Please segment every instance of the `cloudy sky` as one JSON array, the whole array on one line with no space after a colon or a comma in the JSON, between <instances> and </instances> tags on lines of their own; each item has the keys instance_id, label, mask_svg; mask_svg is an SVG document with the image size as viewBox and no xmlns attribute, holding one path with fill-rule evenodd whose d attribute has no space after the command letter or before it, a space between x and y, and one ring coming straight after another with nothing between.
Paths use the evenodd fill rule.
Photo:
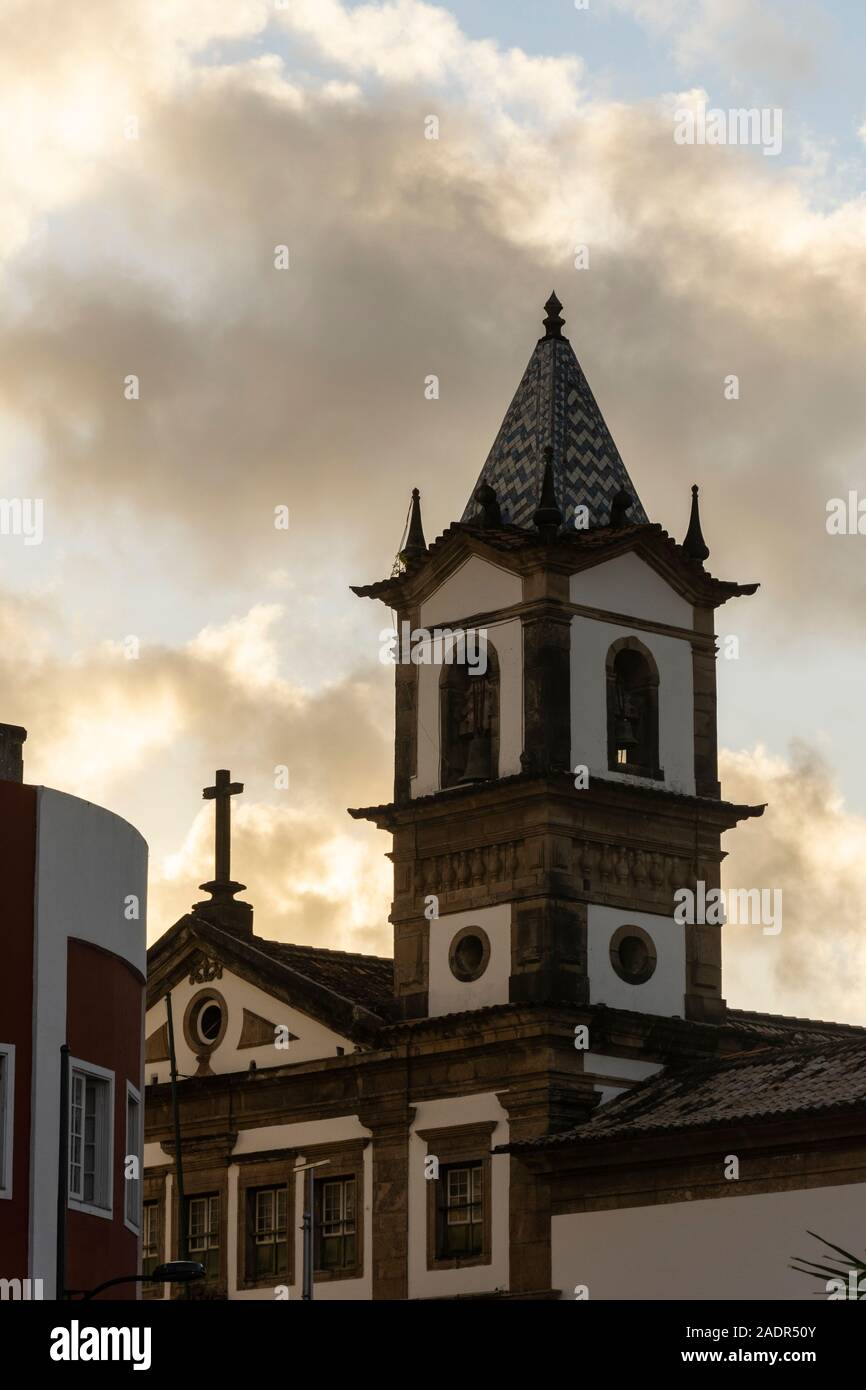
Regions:
<instances>
[{"instance_id":1,"label":"cloudy sky","mask_svg":"<svg viewBox=\"0 0 866 1390\"><path fill-rule=\"evenodd\" d=\"M739 637L739 659L719 662L724 793L770 804L765 816L727 837L729 885L773 884L785 892L783 933L728 929L725 991L734 1005L866 1022L866 740L866 535L827 535L827 499L865 491L866 100L861 83L866 11L842 0L574 0L342 3L337 0L5 0L0 13L0 449L3 496L44 499L43 544L0 535L0 719L28 726L27 777L102 802L137 824L152 846L151 939L187 909L210 870L211 820L200 789L224 765L248 788L236 809L235 862L264 934L358 950L389 951L387 837L348 818L344 808L388 799L391 784L392 674L376 660L384 613L347 590L390 572L413 484L422 488L428 540L459 516L540 329L541 306L553 287L565 305L567 330L651 518L683 536L691 482L700 482L713 573L763 587L719 612L719 634ZM783 149L675 143L676 110L712 108L752 105L783 112ZM424 378L439 375L440 399L425 400ZM274 767L289 767L289 790L274 788ZM289 507L289 530L274 528L274 508ZM589 269L575 268L575 247L589 247ZM424 139L429 115L439 119L439 140ZM725 399L724 382L739 377L739 399Z\"/></svg>"}]
</instances>

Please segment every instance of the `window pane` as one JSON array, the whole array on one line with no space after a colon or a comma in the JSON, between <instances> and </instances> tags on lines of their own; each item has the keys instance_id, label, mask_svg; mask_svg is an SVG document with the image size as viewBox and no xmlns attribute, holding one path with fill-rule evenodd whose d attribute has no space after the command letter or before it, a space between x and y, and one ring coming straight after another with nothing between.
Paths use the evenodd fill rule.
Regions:
<instances>
[{"instance_id":1,"label":"window pane","mask_svg":"<svg viewBox=\"0 0 866 1390\"><path fill-rule=\"evenodd\" d=\"M483 1170L480 1163L449 1167L445 1172L443 1211L438 1240L438 1253L441 1258L456 1258L474 1256L482 1253L483 1185Z\"/></svg>"},{"instance_id":2,"label":"window pane","mask_svg":"<svg viewBox=\"0 0 866 1390\"><path fill-rule=\"evenodd\" d=\"M350 1268L356 1262L356 1179L352 1177L324 1180L317 1187L316 1236L317 1268L328 1269Z\"/></svg>"},{"instance_id":3,"label":"window pane","mask_svg":"<svg viewBox=\"0 0 866 1390\"><path fill-rule=\"evenodd\" d=\"M82 1135L83 1127L84 1077L79 1073L73 1073L71 1081L70 1146L70 1175L69 1182L70 1196L81 1199Z\"/></svg>"},{"instance_id":4,"label":"window pane","mask_svg":"<svg viewBox=\"0 0 866 1390\"><path fill-rule=\"evenodd\" d=\"M109 1177L111 1169L111 1146L113 1141L109 1112L110 1086L108 1081L100 1077L94 1077L83 1071L72 1071L70 1081L69 1182L69 1197L97 1206L107 1207L109 1203Z\"/></svg>"},{"instance_id":5,"label":"window pane","mask_svg":"<svg viewBox=\"0 0 866 1390\"><path fill-rule=\"evenodd\" d=\"M142 1215L142 1273L151 1274L160 1261L160 1208L158 1202L148 1202L144 1204Z\"/></svg>"},{"instance_id":6,"label":"window pane","mask_svg":"<svg viewBox=\"0 0 866 1390\"><path fill-rule=\"evenodd\" d=\"M220 1268L219 1195L190 1198L188 1205L188 1243L190 1255L199 1260L205 1267L206 1277L215 1278L219 1276Z\"/></svg>"},{"instance_id":7,"label":"window pane","mask_svg":"<svg viewBox=\"0 0 866 1390\"><path fill-rule=\"evenodd\" d=\"M321 1267L327 1269L339 1268L341 1264L341 1251L342 1241L340 1236L324 1236L321 1243Z\"/></svg>"},{"instance_id":8,"label":"window pane","mask_svg":"<svg viewBox=\"0 0 866 1390\"><path fill-rule=\"evenodd\" d=\"M270 1232L274 1225L274 1194L272 1190L265 1190L256 1193L256 1229L258 1233Z\"/></svg>"}]
</instances>

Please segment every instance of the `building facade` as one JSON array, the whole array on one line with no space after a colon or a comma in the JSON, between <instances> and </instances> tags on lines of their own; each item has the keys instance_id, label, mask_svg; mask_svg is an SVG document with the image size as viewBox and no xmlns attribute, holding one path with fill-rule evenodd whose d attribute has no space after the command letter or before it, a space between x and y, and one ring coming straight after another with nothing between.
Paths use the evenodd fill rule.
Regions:
<instances>
[{"instance_id":1,"label":"building facade","mask_svg":"<svg viewBox=\"0 0 866 1390\"><path fill-rule=\"evenodd\" d=\"M140 834L115 814L73 796L24 783L21 753L25 730L4 724L0 729L0 863L4 887L3 968L0 972L0 1272L5 1296L57 1298L62 1290L88 1291L109 1278L137 1274L139 1263L143 1105L143 1042L147 849ZM58 1253L58 1193L61 1141L68 1152L64 1275ZM67 1070L68 1103L62 1115L62 1071ZM119 1286L115 1297L136 1297L136 1286Z\"/></svg>"},{"instance_id":2,"label":"building facade","mask_svg":"<svg viewBox=\"0 0 866 1390\"><path fill-rule=\"evenodd\" d=\"M866 1191L866 1087L859 1064L866 1029L733 1011L723 998L719 920L681 921L674 907L684 892L702 901L720 886L721 835L764 810L722 799L716 755L715 609L758 588L712 577L693 488L689 526L681 545L648 519L568 340L554 295L538 342L461 520L427 546L417 491L400 563L389 578L354 591L391 609L395 621L395 778L391 803L352 810L392 836L394 960L289 945L257 936L224 857L204 899L149 952L147 1037L146 1258L155 1262L181 1253L165 999L176 1022L188 1254L208 1262L204 1297L265 1298L300 1296L306 1172L313 1163L315 1297L342 1299L491 1298L806 1297L809 1289L787 1266L810 1229L841 1238L840 1222ZM728 1269L705 1269L709 1235L731 1247Z\"/></svg>"}]
</instances>

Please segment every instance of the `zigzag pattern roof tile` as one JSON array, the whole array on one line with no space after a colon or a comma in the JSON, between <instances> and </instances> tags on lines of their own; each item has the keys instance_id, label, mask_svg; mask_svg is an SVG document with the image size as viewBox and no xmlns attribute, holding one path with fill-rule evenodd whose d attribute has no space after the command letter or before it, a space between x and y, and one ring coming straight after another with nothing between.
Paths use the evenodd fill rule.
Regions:
<instances>
[{"instance_id":1,"label":"zigzag pattern roof tile","mask_svg":"<svg viewBox=\"0 0 866 1390\"><path fill-rule=\"evenodd\" d=\"M602 526L609 520L612 498L623 488L633 496L632 517L638 524L648 519L629 475L571 345L566 337L548 336L538 340L461 519L468 523L477 513L475 494L482 481L494 487L504 523L530 528L540 495L546 445L553 448L554 487L566 526L572 525L576 506L587 506L590 526Z\"/></svg>"}]
</instances>

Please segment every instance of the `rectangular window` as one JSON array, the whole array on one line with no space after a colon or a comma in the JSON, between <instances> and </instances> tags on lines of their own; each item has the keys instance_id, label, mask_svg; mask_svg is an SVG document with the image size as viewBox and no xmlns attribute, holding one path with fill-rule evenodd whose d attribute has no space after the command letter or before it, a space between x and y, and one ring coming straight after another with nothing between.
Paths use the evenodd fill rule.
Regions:
<instances>
[{"instance_id":1,"label":"rectangular window","mask_svg":"<svg viewBox=\"0 0 866 1390\"><path fill-rule=\"evenodd\" d=\"M71 1203L110 1215L112 1199L113 1100L113 1080L111 1073L84 1063L70 1062L69 1130L69 1199Z\"/></svg>"},{"instance_id":2,"label":"rectangular window","mask_svg":"<svg viewBox=\"0 0 866 1390\"><path fill-rule=\"evenodd\" d=\"M437 1257L443 1259L478 1256L483 1252L483 1175L481 1162L451 1165L440 1170L440 1185L441 1201Z\"/></svg>"},{"instance_id":3,"label":"rectangular window","mask_svg":"<svg viewBox=\"0 0 866 1390\"><path fill-rule=\"evenodd\" d=\"M141 1104L139 1092L127 1082L126 1119L126 1144L124 1168L125 1190L125 1220L135 1230L139 1230L141 1195Z\"/></svg>"},{"instance_id":4,"label":"rectangular window","mask_svg":"<svg viewBox=\"0 0 866 1390\"><path fill-rule=\"evenodd\" d=\"M220 1274L220 1199L218 1194L192 1197L188 1202L188 1244L189 1258L204 1265L206 1279L217 1279Z\"/></svg>"},{"instance_id":5,"label":"rectangular window","mask_svg":"<svg viewBox=\"0 0 866 1390\"><path fill-rule=\"evenodd\" d=\"M323 1270L340 1270L354 1267L357 1259L356 1228L356 1178L352 1177L326 1178L315 1183L315 1200L316 1268Z\"/></svg>"},{"instance_id":6,"label":"rectangular window","mask_svg":"<svg viewBox=\"0 0 866 1390\"><path fill-rule=\"evenodd\" d=\"M256 1279L285 1275L288 1267L287 1223L287 1190L284 1186L250 1191L248 1195L252 1242L251 1246L252 1256L250 1275Z\"/></svg>"},{"instance_id":7,"label":"rectangular window","mask_svg":"<svg viewBox=\"0 0 866 1390\"><path fill-rule=\"evenodd\" d=\"M12 1198L12 1139L14 1092L14 1045L0 1045L0 1197Z\"/></svg>"},{"instance_id":8,"label":"rectangular window","mask_svg":"<svg viewBox=\"0 0 866 1390\"><path fill-rule=\"evenodd\" d=\"M161 1204L157 1201L149 1201L144 1203L142 1211L142 1274L151 1275L156 1267L162 1262L161 1255Z\"/></svg>"}]
</instances>

